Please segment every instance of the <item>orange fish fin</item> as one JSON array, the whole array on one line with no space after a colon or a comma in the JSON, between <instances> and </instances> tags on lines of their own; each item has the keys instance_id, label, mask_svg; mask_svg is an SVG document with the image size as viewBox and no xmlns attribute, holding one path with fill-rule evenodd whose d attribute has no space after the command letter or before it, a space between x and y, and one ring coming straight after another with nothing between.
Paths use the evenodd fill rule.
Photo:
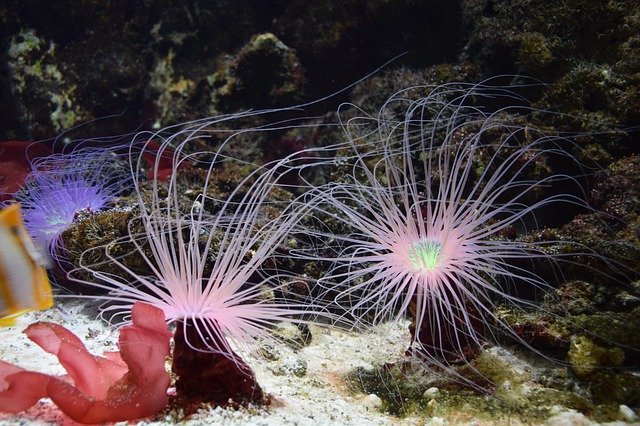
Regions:
<instances>
[{"instance_id":1,"label":"orange fish fin","mask_svg":"<svg viewBox=\"0 0 640 426\"><path fill-rule=\"evenodd\" d=\"M20 204L14 203L9 205L0 211L0 225L8 227L16 227L14 226L22 227L23 222Z\"/></svg>"}]
</instances>

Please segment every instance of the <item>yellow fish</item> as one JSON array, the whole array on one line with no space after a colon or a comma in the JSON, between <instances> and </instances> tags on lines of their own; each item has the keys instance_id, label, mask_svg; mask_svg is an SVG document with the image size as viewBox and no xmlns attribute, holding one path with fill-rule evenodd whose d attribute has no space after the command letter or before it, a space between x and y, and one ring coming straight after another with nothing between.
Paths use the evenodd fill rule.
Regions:
<instances>
[{"instance_id":1,"label":"yellow fish","mask_svg":"<svg viewBox=\"0 0 640 426\"><path fill-rule=\"evenodd\" d=\"M53 303L51 286L40 255L33 243L25 227L19 204L12 204L0 211L0 326L14 325L16 317L29 310L44 309L51 307Z\"/></svg>"}]
</instances>

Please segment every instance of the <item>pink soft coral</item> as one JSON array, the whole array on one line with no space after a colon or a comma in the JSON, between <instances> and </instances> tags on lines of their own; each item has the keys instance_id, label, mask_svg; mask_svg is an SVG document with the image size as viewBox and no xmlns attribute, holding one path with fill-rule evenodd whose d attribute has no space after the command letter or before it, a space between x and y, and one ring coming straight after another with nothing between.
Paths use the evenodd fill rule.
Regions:
<instances>
[{"instance_id":1,"label":"pink soft coral","mask_svg":"<svg viewBox=\"0 0 640 426\"><path fill-rule=\"evenodd\" d=\"M120 352L105 353L103 357L90 354L79 338L60 325L44 322L33 324L24 331L28 337L46 351L55 355L69 374L63 377L28 371L0 360L0 411L15 413L25 410L37 403L40 398L49 397L73 420L84 423L96 423L134 419L148 416L157 412L168 404L167 391L170 379L165 367L165 359L169 353L169 340L171 336L165 324L163 312L159 309L138 301L132 308L132 325L125 326L120 330L119 344Z\"/></svg>"}]
</instances>

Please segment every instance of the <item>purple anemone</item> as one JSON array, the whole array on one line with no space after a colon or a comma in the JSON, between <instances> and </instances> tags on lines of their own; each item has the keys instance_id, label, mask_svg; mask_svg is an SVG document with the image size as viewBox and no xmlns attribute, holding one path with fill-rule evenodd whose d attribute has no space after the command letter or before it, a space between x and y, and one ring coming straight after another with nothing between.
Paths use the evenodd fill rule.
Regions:
<instances>
[{"instance_id":1,"label":"purple anemone","mask_svg":"<svg viewBox=\"0 0 640 426\"><path fill-rule=\"evenodd\" d=\"M49 253L53 259L60 261L64 249L60 237L81 213L95 213L109 207L115 198L130 186L131 178L122 163L115 153L107 149L84 148L70 153L55 154L34 160L31 173L27 176L23 189L16 193L14 201L20 203L22 207L26 226L39 248Z\"/></svg>"}]
</instances>

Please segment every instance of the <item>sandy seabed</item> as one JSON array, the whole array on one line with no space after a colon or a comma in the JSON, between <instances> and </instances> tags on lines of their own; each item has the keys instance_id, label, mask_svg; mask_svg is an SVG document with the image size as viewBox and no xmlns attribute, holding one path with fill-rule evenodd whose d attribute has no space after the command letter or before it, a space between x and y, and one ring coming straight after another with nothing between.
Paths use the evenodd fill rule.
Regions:
<instances>
[{"instance_id":1,"label":"sandy seabed","mask_svg":"<svg viewBox=\"0 0 640 426\"><path fill-rule=\"evenodd\" d=\"M161 425L183 424L238 425L423 425L468 424L480 425L493 423L485 420L415 416L398 418L379 411L381 400L375 395L355 394L348 389L343 378L345 374L358 367L370 368L401 357L408 343L407 326L403 325L384 325L365 333L358 333L320 327L312 327L313 339L309 345L297 351L280 349L275 361L247 357L264 391L271 395L273 404L266 408L252 407L235 410L219 408L202 409L185 420L178 412L165 412L141 421L136 424ZM96 307L83 301L69 299L61 301L52 309L27 313L19 318L15 326L0 329L0 359L28 369L53 374L65 374L55 356L48 354L25 337L22 330L35 321L50 321L63 325L81 338L92 353L96 354L117 349L117 332L98 319ZM52 402L44 398L34 407L18 415L0 414L0 426L32 424L37 425L53 424L70 425L74 423L63 415ZM559 408L557 414L547 420L544 424L557 425L590 425L595 424L580 413ZM494 423L513 425L522 424L520 419L503 419Z\"/></svg>"}]
</instances>

